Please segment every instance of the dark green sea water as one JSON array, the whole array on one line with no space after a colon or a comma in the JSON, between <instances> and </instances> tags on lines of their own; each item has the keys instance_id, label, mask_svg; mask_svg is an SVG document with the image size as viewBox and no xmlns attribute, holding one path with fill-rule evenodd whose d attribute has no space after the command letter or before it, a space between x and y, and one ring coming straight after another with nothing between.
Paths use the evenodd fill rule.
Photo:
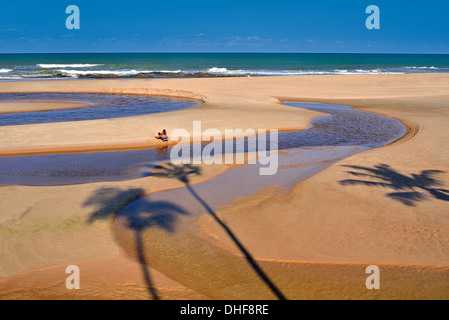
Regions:
<instances>
[{"instance_id":1,"label":"dark green sea water","mask_svg":"<svg viewBox=\"0 0 449 320\"><path fill-rule=\"evenodd\" d=\"M64 78L152 77L256 76L290 75L365 74L402 73L445 73L449 72L449 55L391 54L298 54L266 53L155 53L95 53L91 54L0 54L0 79L6 80L21 79Z\"/></svg>"}]
</instances>

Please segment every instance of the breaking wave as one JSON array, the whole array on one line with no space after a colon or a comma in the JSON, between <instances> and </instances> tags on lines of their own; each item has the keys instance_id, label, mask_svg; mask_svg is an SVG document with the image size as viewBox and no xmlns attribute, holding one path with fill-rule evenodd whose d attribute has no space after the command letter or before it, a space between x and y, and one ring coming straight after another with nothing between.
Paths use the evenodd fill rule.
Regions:
<instances>
[{"instance_id":1,"label":"breaking wave","mask_svg":"<svg viewBox=\"0 0 449 320\"><path fill-rule=\"evenodd\" d=\"M37 64L38 67L43 68L49 69L54 68L80 68L93 67L100 66L103 64Z\"/></svg>"}]
</instances>

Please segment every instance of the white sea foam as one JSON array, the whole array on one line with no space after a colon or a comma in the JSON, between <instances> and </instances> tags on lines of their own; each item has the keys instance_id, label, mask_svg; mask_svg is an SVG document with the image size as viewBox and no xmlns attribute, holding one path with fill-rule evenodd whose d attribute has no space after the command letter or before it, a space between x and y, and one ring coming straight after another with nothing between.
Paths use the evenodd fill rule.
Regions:
<instances>
[{"instance_id":1,"label":"white sea foam","mask_svg":"<svg viewBox=\"0 0 449 320\"><path fill-rule=\"evenodd\" d=\"M145 71L142 73L152 73L156 72L160 73L175 74L183 73L183 71L181 70L160 70L156 71ZM189 72L184 72L187 73Z\"/></svg>"},{"instance_id":2,"label":"white sea foam","mask_svg":"<svg viewBox=\"0 0 449 320\"><path fill-rule=\"evenodd\" d=\"M376 69L372 70L364 70L360 69L354 70L336 69L332 71L306 70L229 70L226 68L221 68L215 67L207 69L207 72L212 74L235 75L243 75L276 76L284 76L307 75L344 75L367 74L403 74L403 72L397 72L385 71Z\"/></svg>"},{"instance_id":3,"label":"white sea foam","mask_svg":"<svg viewBox=\"0 0 449 320\"><path fill-rule=\"evenodd\" d=\"M213 67L208 69L207 70L208 73L224 74L228 74L233 72L237 72L235 71L230 71L226 68Z\"/></svg>"},{"instance_id":4,"label":"white sea foam","mask_svg":"<svg viewBox=\"0 0 449 320\"><path fill-rule=\"evenodd\" d=\"M152 74L166 76L181 74L194 76L198 73L207 73L212 75L241 76L290 76L313 75L351 75L364 74L368 75L383 74L401 74L413 72L417 72L422 69L422 72L440 71L444 72L449 69L432 67L414 66L403 66L398 68L384 69L380 68L376 69L352 69L346 68L325 70L327 69L294 70L252 69L243 70L241 69L234 70L223 67L214 67L202 69L182 69L178 70L160 69L153 70L135 69L104 69L98 70L90 69L64 68L47 68L45 74L40 72L38 73L27 73L17 72L11 69L0 68L0 74L10 80L12 76L16 79L24 78L28 79L33 78L37 78L61 77L61 75L76 78L85 76L98 77L106 76L131 77L141 74ZM49 66L58 66L56 65L46 65Z\"/></svg>"},{"instance_id":5,"label":"white sea foam","mask_svg":"<svg viewBox=\"0 0 449 320\"><path fill-rule=\"evenodd\" d=\"M66 74L70 76L75 77L82 75L108 75L127 76L136 75L140 73L144 73L151 72L151 71L128 70L75 70L59 69L61 70L56 70L64 74Z\"/></svg>"},{"instance_id":6,"label":"white sea foam","mask_svg":"<svg viewBox=\"0 0 449 320\"><path fill-rule=\"evenodd\" d=\"M0 80L19 80L24 78L17 76L0 76Z\"/></svg>"},{"instance_id":7,"label":"white sea foam","mask_svg":"<svg viewBox=\"0 0 449 320\"><path fill-rule=\"evenodd\" d=\"M45 68L78 68L93 67L100 66L103 64L37 64L38 67Z\"/></svg>"},{"instance_id":8,"label":"white sea foam","mask_svg":"<svg viewBox=\"0 0 449 320\"><path fill-rule=\"evenodd\" d=\"M404 68L409 69L419 69L426 70L428 69L433 70L437 70L438 68L433 66L429 67L425 66L419 66L421 67L415 66L408 66Z\"/></svg>"},{"instance_id":9,"label":"white sea foam","mask_svg":"<svg viewBox=\"0 0 449 320\"><path fill-rule=\"evenodd\" d=\"M52 77L55 75L50 73L47 74L41 73L37 76L40 78ZM21 74L20 76L24 78L36 78L36 74Z\"/></svg>"},{"instance_id":10,"label":"white sea foam","mask_svg":"<svg viewBox=\"0 0 449 320\"><path fill-rule=\"evenodd\" d=\"M64 69L60 69L55 71L57 71L70 76L74 77L90 75L107 75L128 76L132 76L140 74L162 73L165 74L173 74L188 73L190 72L179 70L134 70L136 69L126 70L76 70Z\"/></svg>"}]
</instances>

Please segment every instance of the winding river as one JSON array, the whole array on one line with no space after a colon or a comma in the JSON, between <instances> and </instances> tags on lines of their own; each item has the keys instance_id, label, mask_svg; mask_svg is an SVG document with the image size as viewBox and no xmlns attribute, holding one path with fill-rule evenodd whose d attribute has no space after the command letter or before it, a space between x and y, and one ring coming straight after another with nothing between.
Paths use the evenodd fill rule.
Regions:
<instances>
[{"instance_id":1,"label":"winding river","mask_svg":"<svg viewBox=\"0 0 449 320\"><path fill-rule=\"evenodd\" d=\"M160 98L147 96L135 95L91 94L86 93L0 93L0 102L55 101L73 102L87 104L91 106L85 107L33 112L10 113L0 114L0 126L62 122L117 118L135 116L158 113L181 110L198 106L201 104L197 101L182 99Z\"/></svg>"},{"instance_id":2,"label":"winding river","mask_svg":"<svg viewBox=\"0 0 449 320\"><path fill-rule=\"evenodd\" d=\"M298 103L287 103L291 106L305 108L329 114L323 117L315 118L308 129L303 131L283 132L279 134L279 150L288 151L288 157L285 153L279 157L280 167L290 166L308 161L315 161L330 163L359 152L387 144L399 138L405 133L406 129L399 121L370 113L356 110L346 107L320 104ZM147 176L150 169L160 163L169 161L171 148L154 149L89 153L37 155L6 157L0 157L0 185L56 186L97 182L118 181L137 179ZM312 174L322 169L321 165L316 168L310 167L305 171L298 168L294 170L281 170L274 176L267 178L267 183L280 184L287 187L305 175L304 171ZM133 104L138 106L143 97L126 96L129 109ZM255 165L241 170L254 171L259 170ZM87 102L85 95L81 95L77 101ZM20 119L21 114L13 114ZM286 176L291 182L286 182ZM130 102L133 98L138 101ZM245 190L252 190L248 186ZM247 194L243 190L240 194ZM98 111L104 115L103 110Z\"/></svg>"}]
</instances>

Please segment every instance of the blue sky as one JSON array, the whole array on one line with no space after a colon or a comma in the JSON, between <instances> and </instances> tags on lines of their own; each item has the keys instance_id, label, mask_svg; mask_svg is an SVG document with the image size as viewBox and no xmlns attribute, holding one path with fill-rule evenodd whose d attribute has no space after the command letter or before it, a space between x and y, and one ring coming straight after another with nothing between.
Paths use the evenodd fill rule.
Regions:
<instances>
[{"instance_id":1,"label":"blue sky","mask_svg":"<svg viewBox=\"0 0 449 320\"><path fill-rule=\"evenodd\" d=\"M449 53L449 0L410 1L400 0L321 0L311 1L289 0L266 1L242 0L195 0L185 1L175 0L157 1L55 0L38 1L34 0L3 0L0 4L0 53L29 52L333 52L378 53ZM79 6L81 13L81 30L66 30L65 21L68 16L65 12L66 7L73 4ZM379 6L381 13L381 30L366 30L365 21L368 16L365 12L366 7L373 4Z\"/></svg>"}]
</instances>

